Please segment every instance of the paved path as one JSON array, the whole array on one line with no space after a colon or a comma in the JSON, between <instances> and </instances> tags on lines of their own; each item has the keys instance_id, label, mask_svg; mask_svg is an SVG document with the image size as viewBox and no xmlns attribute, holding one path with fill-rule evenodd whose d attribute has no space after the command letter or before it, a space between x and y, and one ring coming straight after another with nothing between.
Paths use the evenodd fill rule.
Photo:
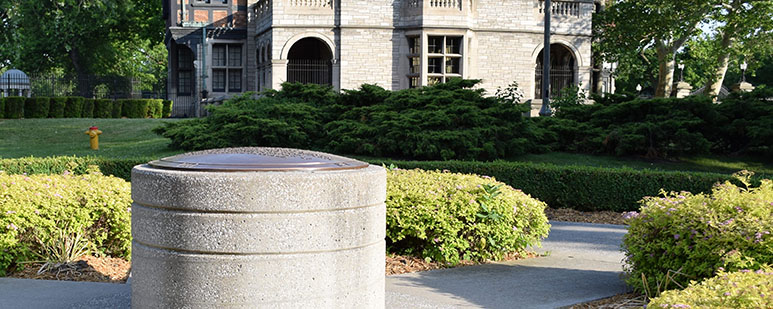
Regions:
<instances>
[{"instance_id":1,"label":"paved path","mask_svg":"<svg viewBox=\"0 0 773 309\"><path fill-rule=\"evenodd\" d=\"M386 308L447 308L470 307L495 308L555 308L606 297L626 292L627 288L620 278L622 255L619 251L619 246L626 227L620 226L554 222L550 235L538 252L549 253L547 257L517 261L386 277ZM83 283L0 278L0 308L128 308L130 304L130 284Z\"/></svg>"}]
</instances>

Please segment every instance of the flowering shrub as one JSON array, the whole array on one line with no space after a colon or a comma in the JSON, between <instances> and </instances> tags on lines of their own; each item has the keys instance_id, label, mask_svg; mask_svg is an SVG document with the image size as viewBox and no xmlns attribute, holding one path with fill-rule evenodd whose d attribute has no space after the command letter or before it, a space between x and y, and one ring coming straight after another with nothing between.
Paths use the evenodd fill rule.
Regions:
<instances>
[{"instance_id":1,"label":"flowering shrub","mask_svg":"<svg viewBox=\"0 0 773 309\"><path fill-rule=\"evenodd\" d=\"M544 212L546 204L489 177L432 171L391 169L388 173L387 190L387 245L390 252L419 256L431 260L454 264L463 259L477 261L501 259L506 253L522 253L527 246L539 245L541 240L547 236L550 227Z\"/></svg>"},{"instance_id":2,"label":"flowering shrub","mask_svg":"<svg viewBox=\"0 0 773 309\"><path fill-rule=\"evenodd\" d=\"M69 231L65 236L82 237L87 241L89 251L125 258L129 258L131 238L130 227L130 183L118 178L102 176L96 173L78 176L70 175L7 175L0 172L0 276L16 263L40 258L47 259L44 253L46 248L56 245L64 239L53 237L63 230Z\"/></svg>"},{"instance_id":3,"label":"flowering shrub","mask_svg":"<svg viewBox=\"0 0 773 309\"><path fill-rule=\"evenodd\" d=\"M693 281L690 286L683 290L666 291L659 297L652 300L648 306L652 308L773 308L773 268L767 267L756 271L746 270L728 273L721 271L714 277L699 283Z\"/></svg>"},{"instance_id":4,"label":"flowering shrub","mask_svg":"<svg viewBox=\"0 0 773 309\"><path fill-rule=\"evenodd\" d=\"M690 281L711 277L718 268L723 267L731 271L742 269L758 269L764 264L773 262L773 181L763 180L758 188L749 188L749 173L735 174L748 188L740 188L728 182L716 186L710 195L671 192L661 197L648 197L644 199L640 214L628 214L629 231L623 241L623 250L626 254L627 281L636 289L643 292L661 291L686 285Z\"/></svg>"}]
</instances>

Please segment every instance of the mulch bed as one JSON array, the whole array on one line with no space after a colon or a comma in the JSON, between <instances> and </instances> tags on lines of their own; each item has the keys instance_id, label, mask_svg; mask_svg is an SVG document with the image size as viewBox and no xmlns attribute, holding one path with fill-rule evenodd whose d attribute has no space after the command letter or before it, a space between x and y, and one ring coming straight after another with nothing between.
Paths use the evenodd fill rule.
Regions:
<instances>
[{"instance_id":1,"label":"mulch bed","mask_svg":"<svg viewBox=\"0 0 773 309\"><path fill-rule=\"evenodd\" d=\"M623 213L608 211L584 212L571 209L559 209L547 208L545 212L549 220L554 221L561 221L581 223L588 223L611 224L625 225Z\"/></svg>"},{"instance_id":2,"label":"mulch bed","mask_svg":"<svg viewBox=\"0 0 773 309\"><path fill-rule=\"evenodd\" d=\"M621 294L608 298L586 303L574 305L569 307L571 309L616 309L639 308L646 306L645 297L635 293L630 293L626 294Z\"/></svg>"},{"instance_id":3,"label":"mulch bed","mask_svg":"<svg viewBox=\"0 0 773 309\"><path fill-rule=\"evenodd\" d=\"M75 261L67 264L54 265L47 270L41 270L43 263L32 263L24 264L22 268L10 274L9 277L16 278L51 280L80 281L118 283L124 283L128 279L131 263L126 260L119 258L87 256L83 256Z\"/></svg>"}]
</instances>

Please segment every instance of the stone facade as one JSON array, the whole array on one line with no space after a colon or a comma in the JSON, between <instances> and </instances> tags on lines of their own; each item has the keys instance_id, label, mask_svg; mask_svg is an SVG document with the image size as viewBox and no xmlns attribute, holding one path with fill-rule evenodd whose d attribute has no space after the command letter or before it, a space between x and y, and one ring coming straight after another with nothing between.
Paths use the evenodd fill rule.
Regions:
<instances>
[{"instance_id":1,"label":"stone facade","mask_svg":"<svg viewBox=\"0 0 773 309\"><path fill-rule=\"evenodd\" d=\"M535 71L542 61L539 56L543 46L543 2L535 0L381 0L265 0L247 1L241 0L236 12L241 14L245 8L250 15L241 43L244 47L243 91L278 89L284 81L294 81L328 83L336 89L354 89L365 83L376 84L387 89L395 90L427 85L453 77L483 80L480 86L490 93L515 81L524 92L526 99L534 99L537 85ZM591 15L598 9L592 0L553 1L552 44L562 46L571 59L564 65L569 83L578 84L590 92L592 82L591 35ZM211 79L203 84L212 96L230 95L212 90ZM225 39L214 36L205 43L210 46ZM170 81L174 80L174 69L170 64ZM303 62L304 58L313 58L311 62ZM312 53L308 49L320 49ZM196 57L201 57L200 48Z\"/></svg>"}]
</instances>

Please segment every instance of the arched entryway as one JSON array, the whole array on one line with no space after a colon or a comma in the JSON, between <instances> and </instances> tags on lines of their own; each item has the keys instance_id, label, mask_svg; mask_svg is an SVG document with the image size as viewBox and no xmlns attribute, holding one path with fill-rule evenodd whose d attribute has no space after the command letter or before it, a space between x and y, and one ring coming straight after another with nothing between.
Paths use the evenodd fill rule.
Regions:
<instances>
[{"instance_id":1,"label":"arched entryway","mask_svg":"<svg viewBox=\"0 0 773 309\"><path fill-rule=\"evenodd\" d=\"M291 82L310 83L324 85L332 85L332 52L326 43L316 38L304 38L294 43L288 53L287 76L287 81Z\"/></svg>"},{"instance_id":2,"label":"arched entryway","mask_svg":"<svg viewBox=\"0 0 773 309\"><path fill-rule=\"evenodd\" d=\"M558 95L562 89L576 85L577 63L572 51L564 45L560 44L550 44L550 59L551 64L550 69L550 96L554 97ZM535 98L542 98L542 87L543 67L544 53L540 50L537 60L535 71Z\"/></svg>"}]
</instances>

